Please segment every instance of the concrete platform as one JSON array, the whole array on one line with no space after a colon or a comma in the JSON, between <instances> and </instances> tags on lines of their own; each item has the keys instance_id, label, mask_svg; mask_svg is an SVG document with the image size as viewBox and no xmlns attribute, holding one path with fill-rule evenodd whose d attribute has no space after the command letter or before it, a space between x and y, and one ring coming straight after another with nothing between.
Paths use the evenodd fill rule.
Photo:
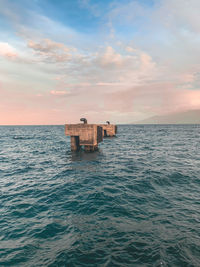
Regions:
<instances>
[{"instance_id":1,"label":"concrete platform","mask_svg":"<svg viewBox=\"0 0 200 267\"><path fill-rule=\"evenodd\" d=\"M103 137L111 137L116 136L117 130L117 126L113 124L97 124L102 127L102 133Z\"/></svg>"},{"instance_id":2,"label":"concrete platform","mask_svg":"<svg viewBox=\"0 0 200 267\"><path fill-rule=\"evenodd\" d=\"M71 136L71 150L74 151L78 151L82 145L86 151L94 151L98 149L98 143L100 143L103 139L103 134L102 127L98 125L94 124L87 124L87 120L86 123L82 124L83 123L77 124L66 124L65 127L65 135L70 136Z\"/></svg>"}]
</instances>

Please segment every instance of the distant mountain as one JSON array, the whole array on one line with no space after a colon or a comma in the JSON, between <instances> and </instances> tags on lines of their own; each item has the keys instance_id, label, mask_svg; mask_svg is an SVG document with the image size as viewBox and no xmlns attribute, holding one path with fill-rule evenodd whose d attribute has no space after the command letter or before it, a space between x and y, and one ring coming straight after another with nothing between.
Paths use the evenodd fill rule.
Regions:
<instances>
[{"instance_id":1,"label":"distant mountain","mask_svg":"<svg viewBox=\"0 0 200 267\"><path fill-rule=\"evenodd\" d=\"M145 119L141 121L135 122L138 124L200 124L200 110L191 110L183 112L171 113L166 115L160 116L155 116Z\"/></svg>"}]
</instances>

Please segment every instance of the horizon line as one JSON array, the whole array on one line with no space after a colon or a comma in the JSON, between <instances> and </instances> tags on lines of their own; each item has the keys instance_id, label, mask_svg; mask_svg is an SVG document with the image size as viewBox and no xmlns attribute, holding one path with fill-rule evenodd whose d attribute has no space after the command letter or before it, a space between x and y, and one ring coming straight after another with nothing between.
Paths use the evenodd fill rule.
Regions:
<instances>
[{"instance_id":1,"label":"horizon line","mask_svg":"<svg viewBox=\"0 0 200 267\"><path fill-rule=\"evenodd\" d=\"M121 125L200 125L200 123L114 123L112 124ZM69 123L67 123L63 124L0 124L0 127L5 126L62 126ZM87 123L90 124L103 124L101 123ZM79 124L77 123L70 123L68 124Z\"/></svg>"}]
</instances>

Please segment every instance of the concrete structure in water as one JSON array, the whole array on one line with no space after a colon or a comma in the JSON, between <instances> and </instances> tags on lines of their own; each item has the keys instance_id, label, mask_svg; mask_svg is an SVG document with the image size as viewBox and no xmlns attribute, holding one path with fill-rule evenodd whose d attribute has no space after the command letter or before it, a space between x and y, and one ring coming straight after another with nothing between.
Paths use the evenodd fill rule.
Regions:
<instances>
[{"instance_id":1,"label":"concrete structure in water","mask_svg":"<svg viewBox=\"0 0 200 267\"><path fill-rule=\"evenodd\" d=\"M103 139L103 137L107 137L107 136L111 137L116 135L117 131L117 126L112 124L111 124L107 120L107 124L87 124L87 120L85 118L81 118L80 120L84 123L74 124L66 124L65 127L65 135L70 136L71 138L71 150L73 151L77 151L82 147L80 146L84 146L85 151L90 151L90 152L94 151L98 149L98 143L100 143Z\"/></svg>"},{"instance_id":2,"label":"concrete structure in water","mask_svg":"<svg viewBox=\"0 0 200 267\"><path fill-rule=\"evenodd\" d=\"M83 124L66 124L65 127L65 135L70 136L71 136L71 150L74 151L78 151L82 145L86 151L92 152L98 149L98 143L100 143L103 139L102 131L102 127L98 125L94 124L87 124L87 120L83 118L80 120L84 122Z\"/></svg>"},{"instance_id":3,"label":"concrete structure in water","mask_svg":"<svg viewBox=\"0 0 200 267\"><path fill-rule=\"evenodd\" d=\"M103 137L111 137L116 136L117 130L117 126L113 124L110 124L109 120L108 122L107 120L107 124L100 124L98 125L102 127L102 133Z\"/></svg>"}]
</instances>

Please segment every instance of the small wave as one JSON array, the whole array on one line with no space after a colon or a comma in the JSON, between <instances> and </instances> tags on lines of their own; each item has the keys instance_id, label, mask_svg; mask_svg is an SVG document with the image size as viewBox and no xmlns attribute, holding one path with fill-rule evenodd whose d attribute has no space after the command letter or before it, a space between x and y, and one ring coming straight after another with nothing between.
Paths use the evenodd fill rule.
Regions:
<instances>
[{"instance_id":1,"label":"small wave","mask_svg":"<svg viewBox=\"0 0 200 267\"><path fill-rule=\"evenodd\" d=\"M16 140L29 140L34 139L34 137L20 136L13 136L13 139Z\"/></svg>"},{"instance_id":2,"label":"small wave","mask_svg":"<svg viewBox=\"0 0 200 267\"><path fill-rule=\"evenodd\" d=\"M107 139L100 144L101 150L95 154L77 153L71 153L69 139L65 139L63 126L42 126L2 128L2 134L5 138L1 139L0 202L1 255L0 266L118 266L122 267L143 266L147 267L156 266L200 266L199 220L200 216L199 205L200 186L199 169L200 164L199 135L199 127L181 126L140 126L124 125L119 127L118 138Z\"/></svg>"}]
</instances>

